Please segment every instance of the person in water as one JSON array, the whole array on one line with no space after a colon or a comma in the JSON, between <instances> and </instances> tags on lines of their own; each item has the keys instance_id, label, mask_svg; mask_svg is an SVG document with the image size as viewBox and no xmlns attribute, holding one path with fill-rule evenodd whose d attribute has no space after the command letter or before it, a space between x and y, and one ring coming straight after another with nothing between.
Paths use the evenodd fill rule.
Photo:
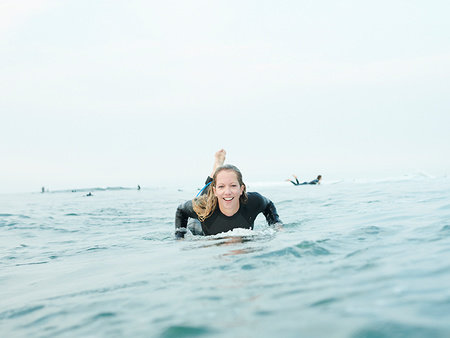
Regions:
<instances>
[{"instance_id":1,"label":"person in water","mask_svg":"<svg viewBox=\"0 0 450 338\"><path fill-rule=\"evenodd\" d=\"M298 185L313 185L320 184L320 183L322 176L320 175L317 176L317 178L309 182L306 182L300 183L296 175L293 175L293 176L295 179L295 181L294 181L290 179L285 180L288 181L297 186Z\"/></svg>"},{"instance_id":2,"label":"person in water","mask_svg":"<svg viewBox=\"0 0 450 338\"><path fill-rule=\"evenodd\" d=\"M216 152L212 174L206 180L207 187L203 190L201 195L178 206L175 218L175 234L176 238L183 238L187 230L188 218L197 219L201 225L201 234L206 235L214 235L220 233L227 232L236 228L253 229L255 219L259 213L263 213L269 225L273 226L276 225L281 227L282 223L273 202L256 192L247 192L240 170L231 164L223 165L225 159L226 153L223 149Z\"/></svg>"}]
</instances>

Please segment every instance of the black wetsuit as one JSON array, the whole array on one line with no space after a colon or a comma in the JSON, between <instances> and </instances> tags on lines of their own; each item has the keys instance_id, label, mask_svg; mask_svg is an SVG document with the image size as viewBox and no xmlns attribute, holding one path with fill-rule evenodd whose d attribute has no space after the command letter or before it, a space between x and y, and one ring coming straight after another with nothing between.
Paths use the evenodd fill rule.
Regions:
<instances>
[{"instance_id":1,"label":"black wetsuit","mask_svg":"<svg viewBox=\"0 0 450 338\"><path fill-rule=\"evenodd\" d=\"M269 225L277 223L282 223L273 202L256 192L247 192L248 200L245 204L241 203L238 211L232 216L225 216L217 206L215 210L208 218L201 222L203 233L206 235L213 235L239 228L253 229L255 219L259 213L263 213ZM192 199L178 206L176 213L175 222L175 233L176 237L184 237L186 229L188 217L198 219L198 216L193 209ZM209 177L206 183L212 181Z\"/></svg>"},{"instance_id":2,"label":"black wetsuit","mask_svg":"<svg viewBox=\"0 0 450 338\"><path fill-rule=\"evenodd\" d=\"M296 182L295 182L291 180L289 181L293 184L297 186L298 185L305 185L309 184L312 185L319 184L319 180L318 179L314 179L313 181L300 183L296 177Z\"/></svg>"}]
</instances>

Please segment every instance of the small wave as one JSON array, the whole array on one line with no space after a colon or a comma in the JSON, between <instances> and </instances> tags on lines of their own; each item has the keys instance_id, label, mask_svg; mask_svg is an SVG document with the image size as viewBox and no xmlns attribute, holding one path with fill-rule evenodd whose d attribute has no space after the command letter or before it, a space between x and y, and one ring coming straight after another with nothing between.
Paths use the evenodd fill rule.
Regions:
<instances>
[{"instance_id":1,"label":"small wave","mask_svg":"<svg viewBox=\"0 0 450 338\"><path fill-rule=\"evenodd\" d=\"M26 219L30 219L32 217L25 215L19 214L15 214L3 213L5 214L0 214L0 217L17 217Z\"/></svg>"},{"instance_id":2,"label":"small wave","mask_svg":"<svg viewBox=\"0 0 450 338\"><path fill-rule=\"evenodd\" d=\"M442 227L440 231L441 232L450 233L450 225L446 225Z\"/></svg>"},{"instance_id":3,"label":"small wave","mask_svg":"<svg viewBox=\"0 0 450 338\"><path fill-rule=\"evenodd\" d=\"M257 258L271 258L275 257L292 256L293 256L297 258L303 257L295 247L288 247L280 250L273 251L257 256Z\"/></svg>"},{"instance_id":4,"label":"small wave","mask_svg":"<svg viewBox=\"0 0 450 338\"><path fill-rule=\"evenodd\" d=\"M95 321L101 319L113 317L115 317L117 314L113 312L101 312L91 317L91 321Z\"/></svg>"},{"instance_id":5,"label":"small wave","mask_svg":"<svg viewBox=\"0 0 450 338\"><path fill-rule=\"evenodd\" d=\"M283 224L283 228L295 228L300 226L304 224L302 223L306 223L312 219L305 218L302 219L302 220L294 222L286 223Z\"/></svg>"},{"instance_id":6,"label":"small wave","mask_svg":"<svg viewBox=\"0 0 450 338\"><path fill-rule=\"evenodd\" d=\"M346 255L345 258L350 258L354 256L359 255L359 254L367 252L368 249L366 248L362 249L359 249L352 252Z\"/></svg>"},{"instance_id":7,"label":"small wave","mask_svg":"<svg viewBox=\"0 0 450 338\"><path fill-rule=\"evenodd\" d=\"M372 200L363 202L364 203L371 204L375 203L379 203L382 201L378 200Z\"/></svg>"},{"instance_id":8,"label":"small wave","mask_svg":"<svg viewBox=\"0 0 450 338\"><path fill-rule=\"evenodd\" d=\"M241 269L244 270L252 270L256 268L256 266L252 264L243 264L245 265L241 266Z\"/></svg>"},{"instance_id":9,"label":"small wave","mask_svg":"<svg viewBox=\"0 0 450 338\"><path fill-rule=\"evenodd\" d=\"M108 249L108 247L100 246L94 246L89 248L88 248L81 251L79 252L90 251L104 250Z\"/></svg>"},{"instance_id":10,"label":"small wave","mask_svg":"<svg viewBox=\"0 0 450 338\"><path fill-rule=\"evenodd\" d=\"M277 206L279 205L283 205L293 203L295 203L295 201L291 199L287 199L289 200L284 200L278 201L276 202Z\"/></svg>"},{"instance_id":11,"label":"small wave","mask_svg":"<svg viewBox=\"0 0 450 338\"><path fill-rule=\"evenodd\" d=\"M193 326L189 326L175 325L176 326L171 326L167 328L161 333L161 337L164 338L169 338L190 337L194 337L199 336L210 335L216 332L207 327L201 326L197 327Z\"/></svg>"},{"instance_id":12,"label":"small wave","mask_svg":"<svg viewBox=\"0 0 450 338\"><path fill-rule=\"evenodd\" d=\"M101 294L110 292L118 290L132 288L141 286L146 285L150 282L147 281L138 281L130 283L122 284L121 284L103 288L101 288L86 290L74 293L57 296L51 297L46 300L54 300L61 299L70 298L95 294Z\"/></svg>"},{"instance_id":13,"label":"small wave","mask_svg":"<svg viewBox=\"0 0 450 338\"><path fill-rule=\"evenodd\" d=\"M257 310L259 311L255 311L255 315L260 316L269 316L273 314L274 312L275 311L261 310Z\"/></svg>"},{"instance_id":14,"label":"small wave","mask_svg":"<svg viewBox=\"0 0 450 338\"><path fill-rule=\"evenodd\" d=\"M383 231L381 229L381 228L377 226L366 226L368 227L363 227L355 231L354 230L354 234L359 234L374 235L378 234Z\"/></svg>"},{"instance_id":15,"label":"small wave","mask_svg":"<svg viewBox=\"0 0 450 338\"><path fill-rule=\"evenodd\" d=\"M294 246L301 250L303 254L309 254L314 256L325 255L329 255L330 253L328 250L318 245L314 242L308 241L304 241Z\"/></svg>"},{"instance_id":16,"label":"small wave","mask_svg":"<svg viewBox=\"0 0 450 338\"><path fill-rule=\"evenodd\" d=\"M338 302L338 298L332 297L328 298L326 298L316 302L310 305L312 307L316 307L328 305L336 302L337 300Z\"/></svg>"},{"instance_id":17,"label":"small wave","mask_svg":"<svg viewBox=\"0 0 450 338\"><path fill-rule=\"evenodd\" d=\"M242 228L236 228L227 232L214 235L205 236L195 235L190 234L190 232L187 233L185 238L188 238L192 240L197 240L201 241L205 240L215 240L228 239L234 237L249 239L256 238L264 238L273 236L276 232L276 230L272 228L266 228L259 230L254 230Z\"/></svg>"},{"instance_id":18,"label":"small wave","mask_svg":"<svg viewBox=\"0 0 450 338\"><path fill-rule=\"evenodd\" d=\"M79 229L75 229L71 230L63 228L58 228L50 226L45 225L41 225L37 228L41 230L49 230L61 233L73 233L80 232L80 230ZM24 227L20 227L23 229L24 229Z\"/></svg>"},{"instance_id":19,"label":"small wave","mask_svg":"<svg viewBox=\"0 0 450 338\"><path fill-rule=\"evenodd\" d=\"M305 256L318 256L327 255L331 254L330 251L317 244L316 242L308 241L303 241L301 243L278 250L273 251L257 256L257 258L266 258L286 256L293 256L299 258Z\"/></svg>"},{"instance_id":20,"label":"small wave","mask_svg":"<svg viewBox=\"0 0 450 338\"><path fill-rule=\"evenodd\" d=\"M23 308L6 311L2 313L0 313L0 319L10 319L20 317L34 312L40 310L44 308L44 305L37 305L35 306L23 307Z\"/></svg>"},{"instance_id":21,"label":"small wave","mask_svg":"<svg viewBox=\"0 0 450 338\"><path fill-rule=\"evenodd\" d=\"M365 271L370 270L377 267L378 265L372 262L367 262L369 263L366 263L356 268L357 271Z\"/></svg>"},{"instance_id":22,"label":"small wave","mask_svg":"<svg viewBox=\"0 0 450 338\"><path fill-rule=\"evenodd\" d=\"M56 317L69 315L67 311L58 311L56 312L44 315L29 323L23 326L23 327L27 328L31 328L38 324L45 323L52 319Z\"/></svg>"},{"instance_id":23,"label":"small wave","mask_svg":"<svg viewBox=\"0 0 450 338\"><path fill-rule=\"evenodd\" d=\"M47 261L42 261L40 262L36 262L26 263L22 263L16 264L16 266L20 266L33 265L46 264L49 262Z\"/></svg>"},{"instance_id":24,"label":"small wave","mask_svg":"<svg viewBox=\"0 0 450 338\"><path fill-rule=\"evenodd\" d=\"M389 322L384 322L386 323L371 324L361 329L360 329L351 336L353 338L380 337L409 337L413 338L426 337L442 337L446 336L443 332L436 328L402 324L403 323Z\"/></svg>"},{"instance_id":25,"label":"small wave","mask_svg":"<svg viewBox=\"0 0 450 338\"><path fill-rule=\"evenodd\" d=\"M4 222L0 223L0 226L11 227L13 227L19 224L20 223L16 222L3 223Z\"/></svg>"}]
</instances>

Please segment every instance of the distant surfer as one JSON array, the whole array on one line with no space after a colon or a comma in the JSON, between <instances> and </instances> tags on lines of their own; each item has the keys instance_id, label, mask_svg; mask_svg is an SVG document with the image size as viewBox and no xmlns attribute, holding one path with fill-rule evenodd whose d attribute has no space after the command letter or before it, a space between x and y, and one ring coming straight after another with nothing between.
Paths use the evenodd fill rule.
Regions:
<instances>
[{"instance_id":1,"label":"distant surfer","mask_svg":"<svg viewBox=\"0 0 450 338\"><path fill-rule=\"evenodd\" d=\"M306 182L300 183L296 175L293 175L293 176L295 179L295 181L294 181L290 179L285 180L288 181L292 183L292 184L297 186L300 185L315 185L320 184L322 177L321 175L318 175L317 178L309 182Z\"/></svg>"},{"instance_id":2,"label":"distant surfer","mask_svg":"<svg viewBox=\"0 0 450 338\"><path fill-rule=\"evenodd\" d=\"M201 235L214 235L220 233L227 232L237 228L253 229L255 220L259 213L263 213L269 225L274 226L283 226L274 204L270 200L256 192L246 192L246 185L243 183L241 171L236 167L230 164L224 165L226 152L222 149L216 152L214 164L212 172L206 181L206 186L201 190L201 195L180 205L176 210L175 223L175 234L176 238L183 238L187 230L188 218L194 219L200 227Z\"/></svg>"},{"instance_id":3,"label":"distant surfer","mask_svg":"<svg viewBox=\"0 0 450 338\"><path fill-rule=\"evenodd\" d=\"M85 195L87 196L90 197L88 196L92 196L94 195L90 192L87 194Z\"/></svg>"},{"instance_id":4,"label":"distant surfer","mask_svg":"<svg viewBox=\"0 0 450 338\"><path fill-rule=\"evenodd\" d=\"M137 190L141 190L141 188L139 184L137 187Z\"/></svg>"},{"instance_id":5,"label":"distant surfer","mask_svg":"<svg viewBox=\"0 0 450 338\"><path fill-rule=\"evenodd\" d=\"M42 187L41 189L41 193L44 193L45 191L45 187Z\"/></svg>"}]
</instances>

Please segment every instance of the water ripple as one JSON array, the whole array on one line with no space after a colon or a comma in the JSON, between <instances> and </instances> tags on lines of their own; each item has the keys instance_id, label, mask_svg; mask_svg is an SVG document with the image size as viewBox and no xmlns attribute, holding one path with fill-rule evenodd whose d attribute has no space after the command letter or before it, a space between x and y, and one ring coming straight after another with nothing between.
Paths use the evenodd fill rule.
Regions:
<instances>
[{"instance_id":1,"label":"water ripple","mask_svg":"<svg viewBox=\"0 0 450 338\"><path fill-rule=\"evenodd\" d=\"M310 305L312 307L317 307L327 305L334 303L338 301L338 298L332 297L330 298L326 298L316 302Z\"/></svg>"},{"instance_id":2,"label":"water ripple","mask_svg":"<svg viewBox=\"0 0 450 338\"><path fill-rule=\"evenodd\" d=\"M411 324L406 324L394 322L383 322L385 323L370 324L366 327L360 329L351 336L353 338L376 338L381 337L404 338L432 338L449 337L446 333L438 329L432 327L418 326Z\"/></svg>"},{"instance_id":3,"label":"water ripple","mask_svg":"<svg viewBox=\"0 0 450 338\"><path fill-rule=\"evenodd\" d=\"M214 334L214 331L204 326L200 326L196 327L192 326L188 326L174 325L176 326L171 326L167 328L161 333L160 338L172 338L193 337L209 335Z\"/></svg>"},{"instance_id":4,"label":"water ripple","mask_svg":"<svg viewBox=\"0 0 450 338\"><path fill-rule=\"evenodd\" d=\"M308 241L304 241L294 246L297 247L303 254L307 254L315 256L325 255L329 255L330 251L318 245L314 242Z\"/></svg>"},{"instance_id":5,"label":"water ripple","mask_svg":"<svg viewBox=\"0 0 450 338\"><path fill-rule=\"evenodd\" d=\"M52 300L68 298L73 298L75 297L95 294L101 294L110 292L122 289L132 288L141 286L149 284L148 283L148 281L137 281L137 282L122 284L109 287L100 288L87 290L82 291L58 296L47 298L47 300Z\"/></svg>"},{"instance_id":6,"label":"water ripple","mask_svg":"<svg viewBox=\"0 0 450 338\"><path fill-rule=\"evenodd\" d=\"M9 310L2 313L0 313L0 319L10 319L24 316L29 314L40 310L44 308L44 305L37 305L35 306L29 306L18 309Z\"/></svg>"}]
</instances>

